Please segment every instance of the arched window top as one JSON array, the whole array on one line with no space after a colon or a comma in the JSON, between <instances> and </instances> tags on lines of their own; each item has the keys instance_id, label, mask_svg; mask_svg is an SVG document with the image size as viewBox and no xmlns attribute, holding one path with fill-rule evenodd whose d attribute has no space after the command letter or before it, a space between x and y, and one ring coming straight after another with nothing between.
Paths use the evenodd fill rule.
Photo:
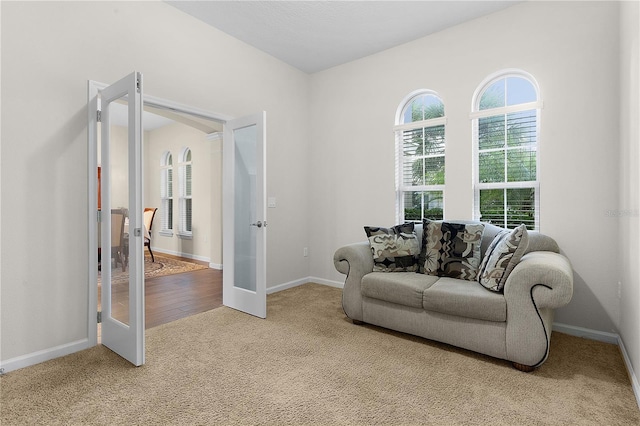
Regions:
<instances>
[{"instance_id":1,"label":"arched window top","mask_svg":"<svg viewBox=\"0 0 640 426\"><path fill-rule=\"evenodd\" d=\"M184 163L191 162L192 157L191 150L190 148L186 147L185 149L184 147L181 153L181 159L180 161Z\"/></svg>"},{"instance_id":2,"label":"arched window top","mask_svg":"<svg viewBox=\"0 0 640 426\"><path fill-rule=\"evenodd\" d=\"M511 107L522 104L527 104L536 102L540 99L538 86L534 78L529 74L521 70L503 70L487 78L479 87L474 95L473 102L473 111L480 111L499 108Z\"/></svg>"},{"instance_id":3,"label":"arched window top","mask_svg":"<svg viewBox=\"0 0 640 426\"><path fill-rule=\"evenodd\" d=\"M161 159L161 166L172 166L172 156L171 152L167 151L166 151L162 154Z\"/></svg>"},{"instance_id":4,"label":"arched window top","mask_svg":"<svg viewBox=\"0 0 640 426\"><path fill-rule=\"evenodd\" d=\"M403 101L400 106L396 124L405 124L427 120L431 119L444 117L444 104L441 98L434 91L426 90L419 90L408 95Z\"/></svg>"}]
</instances>

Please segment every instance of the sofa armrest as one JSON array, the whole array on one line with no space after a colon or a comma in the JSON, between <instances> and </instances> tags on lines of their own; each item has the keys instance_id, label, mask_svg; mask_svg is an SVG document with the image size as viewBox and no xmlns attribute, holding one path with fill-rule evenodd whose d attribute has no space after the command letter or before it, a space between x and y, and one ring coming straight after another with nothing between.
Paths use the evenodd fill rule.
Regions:
<instances>
[{"instance_id":1,"label":"sofa armrest","mask_svg":"<svg viewBox=\"0 0 640 426\"><path fill-rule=\"evenodd\" d=\"M508 308L514 302L517 307L523 300L527 303L533 301L538 309L547 308L555 309L567 305L571 299L573 292L573 272L569 260L561 254L545 251L536 251L525 254L509 276L505 284L504 293Z\"/></svg>"},{"instance_id":2,"label":"sofa armrest","mask_svg":"<svg viewBox=\"0 0 640 426\"><path fill-rule=\"evenodd\" d=\"M363 277L367 274L372 272L374 264L369 242L367 241L348 245L340 248L334 253L334 264L336 269L343 274L347 275L343 289L342 296L342 301L343 309L348 317L354 320L363 321L362 306L361 283Z\"/></svg>"},{"instance_id":3,"label":"sofa armrest","mask_svg":"<svg viewBox=\"0 0 640 426\"><path fill-rule=\"evenodd\" d=\"M338 271L346 275L357 275L360 279L368 273L373 271L374 262L369 242L361 242L352 244L339 248L334 255L334 265Z\"/></svg>"},{"instance_id":4,"label":"sofa armrest","mask_svg":"<svg viewBox=\"0 0 640 426\"><path fill-rule=\"evenodd\" d=\"M537 366L543 363L548 357L554 309L567 305L570 301L573 293L573 272L569 260L563 255L547 251L536 251L525 254L509 276L505 284L504 294L507 304L506 348L508 359L526 366Z\"/></svg>"}]
</instances>

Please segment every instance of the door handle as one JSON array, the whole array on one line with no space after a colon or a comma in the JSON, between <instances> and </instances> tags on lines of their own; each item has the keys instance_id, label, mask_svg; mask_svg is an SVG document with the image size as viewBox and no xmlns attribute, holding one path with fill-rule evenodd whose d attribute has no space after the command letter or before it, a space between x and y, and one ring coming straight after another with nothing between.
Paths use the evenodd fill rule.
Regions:
<instances>
[{"instance_id":1,"label":"door handle","mask_svg":"<svg viewBox=\"0 0 640 426\"><path fill-rule=\"evenodd\" d=\"M250 226L255 226L259 228L265 227L267 226L267 222L266 221L262 222L263 221L258 221L255 223L250 224Z\"/></svg>"}]
</instances>

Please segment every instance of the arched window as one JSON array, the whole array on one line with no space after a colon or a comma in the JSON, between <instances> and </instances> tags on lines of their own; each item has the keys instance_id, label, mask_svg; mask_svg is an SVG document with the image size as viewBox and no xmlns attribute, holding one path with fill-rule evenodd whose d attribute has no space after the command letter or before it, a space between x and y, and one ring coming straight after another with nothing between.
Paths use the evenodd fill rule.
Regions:
<instances>
[{"instance_id":1,"label":"arched window","mask_svg":"<svg viewBox=\"0 0 640 426\"><path fill-rule=\"evenodd\" d=\"M539 160L538 155L539 111L542 105L537 84L531 75L519 70L505 70L486 79L477 89L472 102L474 161L474 218L508 228L513 228L524 223L529 230L537 230L539 226Z\"/></svg>"},{"instance_id":2,"label":"arched window","mask_svg":"<svg viewBox=\"0 0 640 426\"><path fill-rule=\"evenodd\" d=\"M408 95L398 108L395 128L396 142L396 215L399 223L410 221L420 221L424 218L435 219L443 219L445 180L445 118L443 102L435 92L428 90L419 90Z\"/></svg>"},{"instance_id":3,"label":"arched window","mask_svg":"<svg viewBox=\"0 0 640 426\"><path fill-rule=\"evenodd\" d=\"M180 222L180 234L183 236L192 236L192 219L193 215L192 194L192 151L188 148L184 148L181 154L179 168L179 188Z\"/></svg>"},{"instance_id":4,"label":"arched window","mask_svg":"<svg viewBox=\"0 0 640 426\"><path fill-rule=\"evenodd\" d=\"M173 165L171 152L167 151L162 154L160 164L160 190L161 206L160 210L161 216L161 234L172 235L173 225Z\"/></svg>"}]
</instances>

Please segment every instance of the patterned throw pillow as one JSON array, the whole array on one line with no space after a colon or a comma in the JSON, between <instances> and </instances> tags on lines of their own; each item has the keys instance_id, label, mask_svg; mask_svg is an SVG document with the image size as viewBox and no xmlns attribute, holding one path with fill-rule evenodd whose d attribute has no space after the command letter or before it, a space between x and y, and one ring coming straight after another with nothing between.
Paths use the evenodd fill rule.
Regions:
<instances>
[{"instance_id":1,"label":"patterned throw pillow","mask_svg":"<svg viewBox=\"0 0 640 426\"><path fill-rule=\"evenodd\" d=\"M501 292L510 273L520 260L528 246L528 235L526 227L523 223L511 231L507 230L501 231L494 239L488 248L483 259L478 276L478 281L487 289L497 292Z\"/></svg>"},{"instance_id":2,"label":"patterned throw pillow","mask_svg":"<svg viewBox=\"0 0 640 426\"><path fill-rule=\"evenodd\" d=\"M444 276L468 280L476 280L481 258L480 248L485 224L470 224L435 221L423 219L423 238L419 261L419 272L431 275Z\"/></svg>"},{"instance_id":3,"label":"patterned throw pillow","mask_svg":"<svg viewBox=\"0 0 640 426\"><path fill-rule=\"evenodd\" d=\"M366 226L364 228L371 246L374 262L374 266L373 271L382 272L412 272L417 270L417 260L420 250L418 239L414 231L414 223L407 223L402 225L398 225L391 228L372 227Z\"/></svg>"}]
</instances>

